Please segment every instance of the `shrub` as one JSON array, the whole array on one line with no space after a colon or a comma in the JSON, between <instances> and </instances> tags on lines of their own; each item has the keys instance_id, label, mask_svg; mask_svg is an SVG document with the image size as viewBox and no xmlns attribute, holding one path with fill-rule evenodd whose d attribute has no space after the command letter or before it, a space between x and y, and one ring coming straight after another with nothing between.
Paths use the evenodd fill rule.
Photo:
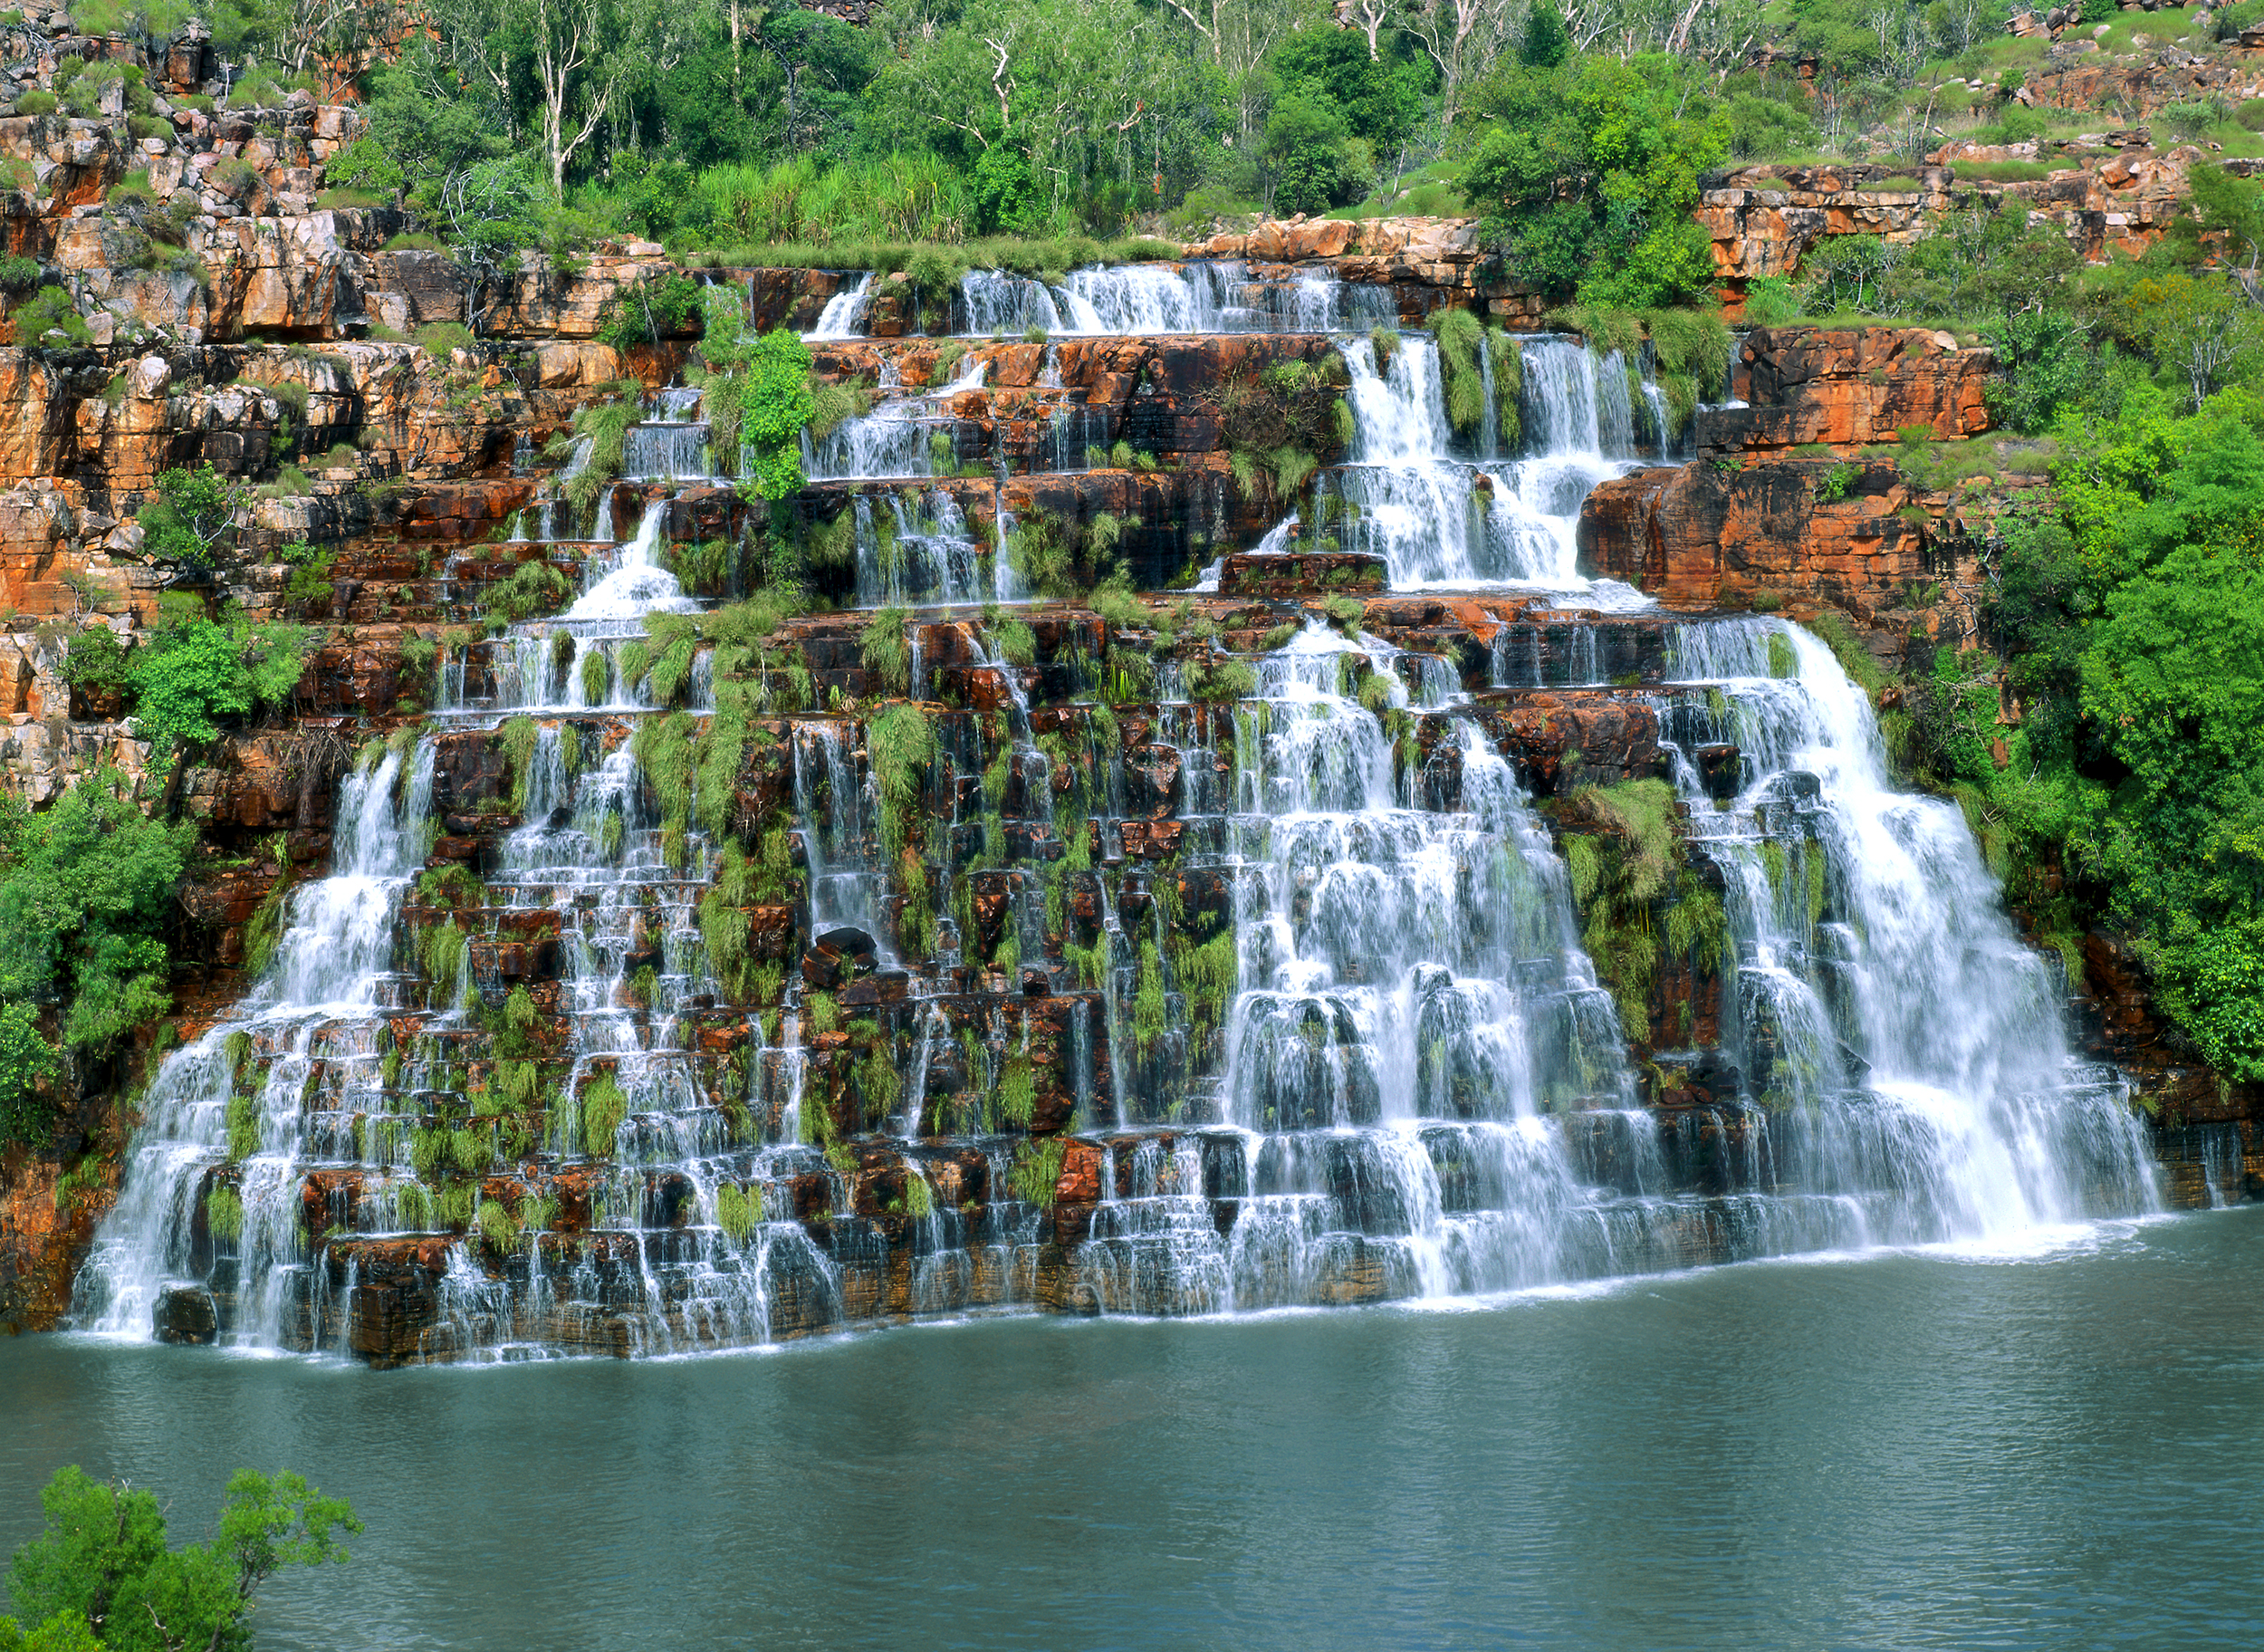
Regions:
<instances>
[{"instance_id":1,"label":"shrub","mask_svg":"<svg viewBox=\"0 0 2264 1652\"><path fill-rule=\"evenodd\" d=\"M55 114L60 107L59 99L52 92L35 90L24 92L14 101L14 110L18 115L44 117Z\"/></svg>"},{"instance_id":2,"label":"shrub","mask_svg":"<svg viewBox=\"0 0 2264 1652\"><path fill-rule=\"evenodd\" d=\"M19 293L32 289L39 282L42 267L38 260L27 255L0 255L0 292Z\"/></svg>"},{"instance_id":3,"label":"shrub","mask_svg":"<svg viewBox=\"0 0 2264 1652\"><path fill-rule=\"evenodd\" d=\"M545 562L534 561L519 563L510 577L491 585L482 598L482 612L491 623L516 623L550 614L567 600L571 592L570 582L561 571Z\"/></svg>"},{"instance_id":4,"label":"shrub","mask_svg":"<svg viewBox=\"0 0 2264 1652\"><path fill-rule=\"evenodd\" d=\"M1187 690L1192 700L1217 703L1231 702L1249 697L1257 692L1257 677L1254 668L1246 662L1230 658L1218 658L1197 662L1187 672Z\"/></svg>"},{"instance_id":5,"label":"shrub","mask_svg":"<svg viewBox=\"0 0 2264 1652\"><path fill-rule=\"evenodd\" d=\"M1957 179L1963 182L2010 183L2040 181L2048 176L2052 168L2036 162L2008 160L2004 161L1959 161L1953 169ZM2264 107L2264 99L2259 104Z\"/></svg>"},{"instance_id":6,"label":"shrub","mask_svg":"<svg viewBox=\"0 0 2264 1652\"><path fill-rule=\"evenodd\" d=\"M18 343L26 349L46 348L51 333L61 331L71 345L86 346L91 342L91 334L83 319L80 317L69 294L60 286L45 285L13 311L11 318Z\"/></svg>"},{"instance_id":7,"label":"shrub","mask_svg":"<svg viewBox=\"0 0 2264 1652\"><path fill-rule=\"evenodd\" d=\"M446 359L454 350L471 350L475 342L468 328L457 322L437 322L426 324L416 331L413 341L436 360Z\"/></svg>"},{"instance_id":8,"label":"shrub","mask_svg":"<svg viewBox=\"0 0 2264 1652\"><path fill-rule=\"evenodd\" d=\"M33 1141L44 1137L47 1121L34 1088L54 1067L37 1020L39 1005L54 1005L60 1044L96 1052L169 1007L169 963L164 939L186 854L197 835L194 822L168 825L149 820L137 803L130 782L103 764L39 816L29 815L11 796L0 800L0 1137Z\"/></svg>"},{"instance_id":9,"label":"shrub","mask_svg":"<svg viewBox=\"0 0 2264 1652\"><path fill-rule=\"evenodd\" d=\"M247 490L225 479L207 462L195 472L178 468L161 473L158 479L158 497L142 504L138 519L144 531L144 551L155 562L190 571L208 567L219 544L233 533L235 514L245 502Z\"/></svg>"},{"instance_id":10,"label":"shrub","mask_svg":"<svg viewBox=\"0 0 2264 1652\"><path fill-rule=\"evenodd\" d=\"M628 289L618 290L600 309L596 337L620 351L676 331L701 308L700 287L687 277L673 273L660 277L646 277Z\"/></svg>"},{"instance_id":11,"label":"shrub","mask_svg":"<svg viewBox=\"0 0 2264 1652\"><path fill-rule=\"evenodd\" d=\"M611 1074L601 1073L585 1084L580 1099L583 1152L592 1157L611 1157L619 1129L627 1116L627 1098Z\"/></svg>"},{"instance_id":12,"label":"shrub","mask_svg":"<svg viewBox=\"0 0 2264 1652\"><path fill-rule=\"evenodd\" d=\"M406 177L397 158L375 139L365 135L330 158L323 168L326 182L341 192L368 192L374 197L397 197L406 186Z\"/></svg>"},{"instance_id":13,"label":"shrub","mask_svg":"<svg viewBox=\"0 0 2264 1652\"><path fill-rule=\"evenodd\" d=\"M229 1481L215 1542L168 1549L165 1512L154 1493L93 1480L74 1465L58 1470L40 1494L45 1531L16 1553L10 1577L15 1605L34 1628L19 1636L14 1620L4 1620L9 1645L51 1652L73 1652L100 1646L248 1646L254 1590L282 1567L347 1561L337 1535L364 1529L345 1500L327 1497L296 1474L239 1471ZM98 1642L89 1616L106 1628Z\"/></svg>"},{"instance_id":14,"label":"shrub","mask_svg":"<svg viewBox=\"0 0 2264 1652\"><path fill-rule=\"evenodd\" d=\"M151 737L202 744L217 736L220 724L287 703L305 668L303 631L293 624L254 626L233 610L225 623L199 618L162 629L135 657L136 720L142 733Z\"/></svg>"},{"instance_id":15,"label":"shrub","mask_svg":"<svg viewBox=\"0 0 2264 1652\"><path fill-rule=\"evenodd\" d=\"M227 97L226 107L232 110L261 109L280 107L288 96L283 87L264 72L256 72L235 83Z\"/></svg>"}]
</instances>

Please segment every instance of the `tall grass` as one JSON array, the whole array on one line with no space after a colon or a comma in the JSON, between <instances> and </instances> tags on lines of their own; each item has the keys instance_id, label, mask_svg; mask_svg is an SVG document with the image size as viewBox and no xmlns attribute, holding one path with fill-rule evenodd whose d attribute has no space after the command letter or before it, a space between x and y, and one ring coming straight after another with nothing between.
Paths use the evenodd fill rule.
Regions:
<instances>
[{"instance_id":1,"label":"tall grass","mask_svg":"<svg viewBox=\"0 0 2264 1652\"><path fill-rule=\"evenodd\" d=\"M696 187L710 224L710 239L831 246L849 242L929 241L963 242L974 217L965 178L934 153L893 153L884 158L829 168L812 156L799 156L768 166L728 163L701 174Z\"/></svg>"}]
</instances>

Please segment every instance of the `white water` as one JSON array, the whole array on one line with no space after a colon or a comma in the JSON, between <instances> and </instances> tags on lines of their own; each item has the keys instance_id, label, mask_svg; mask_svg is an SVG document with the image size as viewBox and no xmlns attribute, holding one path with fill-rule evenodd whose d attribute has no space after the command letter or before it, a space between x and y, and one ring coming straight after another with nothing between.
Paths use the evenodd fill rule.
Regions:
<instances>
[{"instance_id":1,"label":"white water","mask_svg":"<svg viewBox=\"0 0 2264 1652\"><path fill-rule=\"evenodd\" d=\"M1060 286L1001 272L971 272L961 280L960 306L964 332L973 336L1015 336L1035 329L1068 336L1131 336L1238 332L1316 332L1357 330L1396 322L1396 308L1387 287L1345 283L1321 271L1300 272L1287 280L1254 275L1239 261L1195 261L1182 264L1151 264L1077 269Z\"/></svg>"},{"instance_id":2,"label":"white water","mask_svg":"<svg viewBox=\"0 0 2264 1652\"><path fill-rule=\"evenodd\" d=\"M927 606L979 602L1004 596L996 552L977 541L954 495L938 487L922 495L899 492L880 500L860 496L853 502L858 600L860 606Z\"/></svg>"},{"instance_id":3,"label":"white water","mask_svg":"<svg viewBox=\"0 0 2264 1652\"><path fill-rule=\"evenodd\" d=\"M955 425L947 407L952 398L983 386L988 362L971 360L955 379L925 394L902 396L880 402L868 413L845 419L824 437L813 440L805 430L801 439L804 472L811 481L907 478L950 473L956 462L952 445Z\"/></svg>"},{"instance_id":4,"label":"white water","mask_svg":"<svg viewBox=\"0 0 2264 1652\"><path fill-rule=\"evenodd\" d=\"M1820 641L1778 620L1741 620L1676 627L1672 675L1715 692L1674 696L1668 725L1686 744L1731 743L1741 751L1746 781L1734 802L1715 808L1687 763L1677 765L1696 847L1722 869L1736 959L1736 989L1725 1004L1725 1043L1737 1051L1749 1094L1771 1105L1773 1148L1783 1174L1858 1208L1864 1244L1994 1236L2095 1213L2154 1208L2154 1177L2119 1077L2072 1058L2061 1009L2064 989L2045 958L2017 938L1956 804L1891 790L1871 705Z\"/></svg>"},{"instance_id":5,"label":"white water","mask_svg":"<svg viewBox=\"0 0 2264 1652\"><path fill-rule=\"evenodd\" d=\"M1560 339L1531 340L1521 344L1527 457L1472 463L1453 456L1436 347L1425 335L1403 334L1381 373L1369 339L1349 340L1343 345L1356 433L1345 465L1316 478L1316 531L1333 532L1344 549L1383 556L1393 589L1510 584L1542 588L1576 605L1618 610L1646 606L1641 594L1616 581L1586 580L1577 571L1577 531L1582 503L1597 482L1625 474L1638 465L1623 367L1616 352L1598 360L1583 342Z\"/></svg>"},{"instance_id":6,"label":"white water","mask_svg":"<svg viewBox=\"0 0 2264 1652\"><path fill-rule=\"evenodd\" d=\"M405 977L395 970L400 901L424 856L433 778L434 746L427 739L408 754L389 749L341 782L337 807L333 874L296 890L273 959L249 995L197 1040L163 1060L140 1105L144 1120L128 1154L123 1192L73 1285L75 1322L107 1334L147 1338L154 1305L168 1284L190 1273L193 1221L211 1172L233 1157L243 1211L240 1254L252 1309L266 1321L257 1340L273 1342L280 1301L273 1274L299 1267L304 1251L298 1221L303 1165L333 1158L345 1120L376 1102L381 1088L374 1036L377 1013L391 1008Z\"/></svg>"},{"instance_id":7,"label":"white water","mask_svg":"<svg viewBox=\"0 0 2264 1652\"><path fill-rule=\"evenodd\" d=\"M1672 1265L1691 1253L1749 1255L2010 1234L2154 1202L2141 1142L2113 1076L2070 1061L2050 972L2014 936L1955 808L1890 791L1868 706L1819 644L1772 620L1684 626L1673 641L1685 690L1665 693L1667 725L1681 744L1736 744L1749 765L1741 797L1722 811L1681 771L1699 850L1722 874L1733 955L1723 1025L1744 1093L1715 1111L1726 1193L1689 1195L1691 1140L1636 1107L1615 1005L1597 984L1548 831L1467 706L1453 663L1310 627L1261 663L1258 694L1237 708L1223 785L1188 704L1156 712L1184 755L1187 866L1228 879L1237 978L1215 1091L1192 1087L1190 1122L1109 1145L1107 1195L1073 1267L1105 1309L1211 1311L1329 1300L1338 1292L1465 1294ZM800 984L773 1027L754 1018L724 1094L705 1056L718 987L696 917L715 869L698 827L668 842L630 749L584 713L651 714L617 664L652 611L696 607L659 562L667 504L657 500L566 614L497 639L494 694L443 700L456 718L540 716L519 827L503 840L472 932L478 942L553 925L569 1057L543 1147L589 1176L593 1236L542 1232L516 1275L483 1265L469 1238L450 1244L434 1351L568 1346L660 1351L763 1339L785 1294L839 1298L842 1260L880 1242L845 1212L846 1183L817 1153L819 1101L805 1107ZM376 759L341 785L334 874L298 891L276 958L233 1017L164 1064L76 1305L82 1322L139 1336L168 1285L208 1279L246 1342L333 1341L341 1288L301 1221L309 1171L350 1172L357 1192L331 1194L343 1238L439 1228L408 1134L468 1103L450 1036L503 999L489 952L430 983L408 954L401 899L435 831L431 738ZM1597 607L1641 599L1577 579L1568 526L1593 482L1636 462L1623 370L1564 340L1524 346L1526 459L1456 461L1428 339L1408 338L1381 375L1365 340L1351 342L1356 456L1314 514L1388 557L1396 584L1522 582ZM853 719L803 718L787 735L811 935L861 928L894 965L890 880L876 852L877 800ZM860 601L971 603L1012 594L1011 577L943 490L855 502ZM1077 1001L1066 1062L1083 1122L1143 1111L1127 1001L1142 946L1157 945L1169 994L1185 1003L1159 907L1120 920L1107 867L1096 888L1108 961L1099 1004ZM915 1301L945 1309L980 1253L1026 1302L1041 1217L1000 1194L1009 1149L992 1140L989 1210L968 1218L920 1167ZM914 1134L964 1034L935 1000L916 1006L896 1131ZM1022 682L984 641L981 659L1002 673L1025 815L1050 820L1050 759L1035 745ZM1031 1048L1030 1013L1008 998L988 1013L957 1094L995 1092L1003 1061ZM1046 926L1038 877L1015 871L1008 920L1026 970L1041 966ZM242 1191L243 1237L208 1257L193 1234L214 1177ZM597 1084L619 1084L626 1110L600 1164L584 1165L583 1103ZM830 1253L791 1217L796 1181L823 1173L834 1189ZM1422 713L1451 719L1423 749L1394 753ZM1122 859L1126 831L1097 808L1101 860ZM1126 281L1111 301L1163 303L1163 289ZM1167 1023L1152 1061L1185 1053L1185 1026ZM1094 1082L1094 1042L1106 1037L1110 1082ZM1497 649L1496 678L1523 683L1516 660ZM1569 677L1600 677L1592 646ZM690 705L713 706L696 668Z\"/></svg>"},{"instance_id":8,"label":"white water","mask_svg":"<svg viewBox=\"0 0 2264 1652\"><path fill-rule=\"evenodd\" d=\"M868 271L861 274L854 285L841 290L828 299L813 329L801 336L811 341L849 339L860 336L874 274Z\"/></svg>"}]
</instances>

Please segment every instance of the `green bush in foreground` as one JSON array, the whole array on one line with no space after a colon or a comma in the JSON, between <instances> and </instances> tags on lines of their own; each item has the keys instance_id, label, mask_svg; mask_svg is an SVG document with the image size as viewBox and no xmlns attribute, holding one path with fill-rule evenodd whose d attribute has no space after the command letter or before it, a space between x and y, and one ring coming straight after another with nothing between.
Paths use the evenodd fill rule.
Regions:
<instances>
[{"instance_id":1,"label":"green bush in foreground","mask_svg":"<svg viewBox=\"0 0 2264 1652\"><path fill-rule=\"evenodd\" d=\"M178 1648L234 1648L248 1645L254 1597L263 1582L284 1567L348 1560L337 1535L364 1529L345 1500L325 1497L296 1474L240 1471L230 1480L215 1541L169 1549L164 1514L154 1493L94 1480L75 1465L59 1470L41 1494L44 1532L17 1551L9 1568L8 1590L19 1618L0 1619L0 1652L73 1652L97 1647L165 1652Z\"/></svg>"}]
</instances>

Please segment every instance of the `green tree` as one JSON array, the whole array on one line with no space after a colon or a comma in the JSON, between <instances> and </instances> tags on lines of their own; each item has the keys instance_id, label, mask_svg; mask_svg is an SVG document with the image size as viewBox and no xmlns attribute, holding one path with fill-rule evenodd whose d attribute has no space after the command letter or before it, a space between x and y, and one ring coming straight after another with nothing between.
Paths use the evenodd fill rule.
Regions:
<instances>
[{"instance_id":1,"label":"green tree","mask_svg":"<svg viewBox=\"0 0 2264 1652\"><path fill-rule=\"evenodd\" d=\"M2088 849L2113 888L2117 912L2134 927L2163 987L2163 1001L2219 1071L2236 1080L2264 1079L2264 760L2255 733L2264 723L2264 556L2252 530L2178 548L2111 595L2082 662L2083 705L2125 774L2107 798Z\"/></svg>"},{"instance_id":2,"label":"green tree","mask_svg":"<svg viewBox=\"0 0 2264 1652\"><path fill-rule=\"evenodd\" d=\"M2173 271L2137 282L2125 301L2129 332L2152 340L2151 351L2164 371L2182 379L2196 409L2218 389L2253 376L2259 363L2259 347L2264 347L2264 322L2249 298L2230 280Z\"/></svg>"},{"instance_id":3,"label":"green tree","mask_svg":"<svg viewBox=\"0 0 2264 1652\"><path fill-rule=\"evenodd\" d=\"M1331 102L1295 91L1278 100L1269 116L1262 149L1273 180L1273 208L1277 214L1316 214L1357 197L1367 180L1357 172L1348 148L1348 132L1342 114Z\"/></svg>"},{"instance_id":4,"label":"green tree","mask_svg":"<svg viewBox=\"0 0 2264 1652\"><path fill-rule=\"evenodd\" d=\"M221 724L245 718L258 709L286 705L305 669L304 629L290 624L254 625L231 604L219 622L197 614L164 626L131 658L137 725L148 736L199 745L217 737Z\"/></svg>"},{"instance_id":5,"label":"green tree","mask_svg":"<svg viewBox=\"0 0 2264 1652\"><path fill-rule=\"evenodd\" d=\"M124 777L105 766L70 790L51 810L34 816L14 808L0 813L0 1117L15 1140L43 1137L46 1120L35 1105L34 1086L56 1069L55 1053L40 1032L36 1006L52 1004L59 1013L62 1045L96 1052L169 1006L168 960L164 936L171 899L196 831L193 822L167 827L142 814Z\"/></svg>"},{"instance_id":6,"label":"green tree","mask_svg":"<svg viewBox=\"0 0 2264 1652\"><path fill-rule=\"evenodd\" d=\"M215 1541L169 1549L164 1516L153 1494L97 1481L72 1465L58 1471L41 1494L45 1529L14 1556L7 1581L21 1620L0 1619L0 1649L12 1645L65 1652L93 1644L124 1652L204 1652L248 1646L254 1598L261 1586L284 1566L344 1562L349 1557L338 1536L363 1530L346 1501L323 1496L296 1474L240 1471L229 1482ZM40 1626L26 1634L20 1620Z\"/></svg>"},{"instance_id":7,"label":"green tree","mask_svg":"<svg viewBox=\"0 0 2264 1652\"><path fill-rule=\"evenodd\" d=\"M1550 71L1561 65L1571 54L1571 39L1561 13L1549 0L1540 0L1530 11L1518 61L1528 68Z\"/></svg>"},{"instance_id":8,"label":"green tree","mask_svg":"<svg viewBox=\"0 0 2264 1652\"><path fill-rule=\"evenodd\" d=\"M1643 309L1695 302L1705 296L1714 281L1710 241L1690 215L1699 202L1698 175L1727 152L1727 120L1684 83L1688 66L1658 55L1623 63L1610 58L1577 57L1552 70L1512 63L1473 90L1471 107L1489 119L1464 169L1463 187L1489 237L1519 273L1560 297L1576 295L1583 303Z\"/></svg>"},{"instance_id":9,"label":"green tree","mask_svg":"<svg viewBox=\"0 0 2264 1652\"><path fill-rule=\"evenodd\" d=\"M235 535L236 515L249 496L249 487L221 475L209 462L194 470L174 467L158 475L156 498L143 503L137 518L144 532L143 554L155 562L191 574L209 571L219 548Z\"/></svg>"}]
</instances>

